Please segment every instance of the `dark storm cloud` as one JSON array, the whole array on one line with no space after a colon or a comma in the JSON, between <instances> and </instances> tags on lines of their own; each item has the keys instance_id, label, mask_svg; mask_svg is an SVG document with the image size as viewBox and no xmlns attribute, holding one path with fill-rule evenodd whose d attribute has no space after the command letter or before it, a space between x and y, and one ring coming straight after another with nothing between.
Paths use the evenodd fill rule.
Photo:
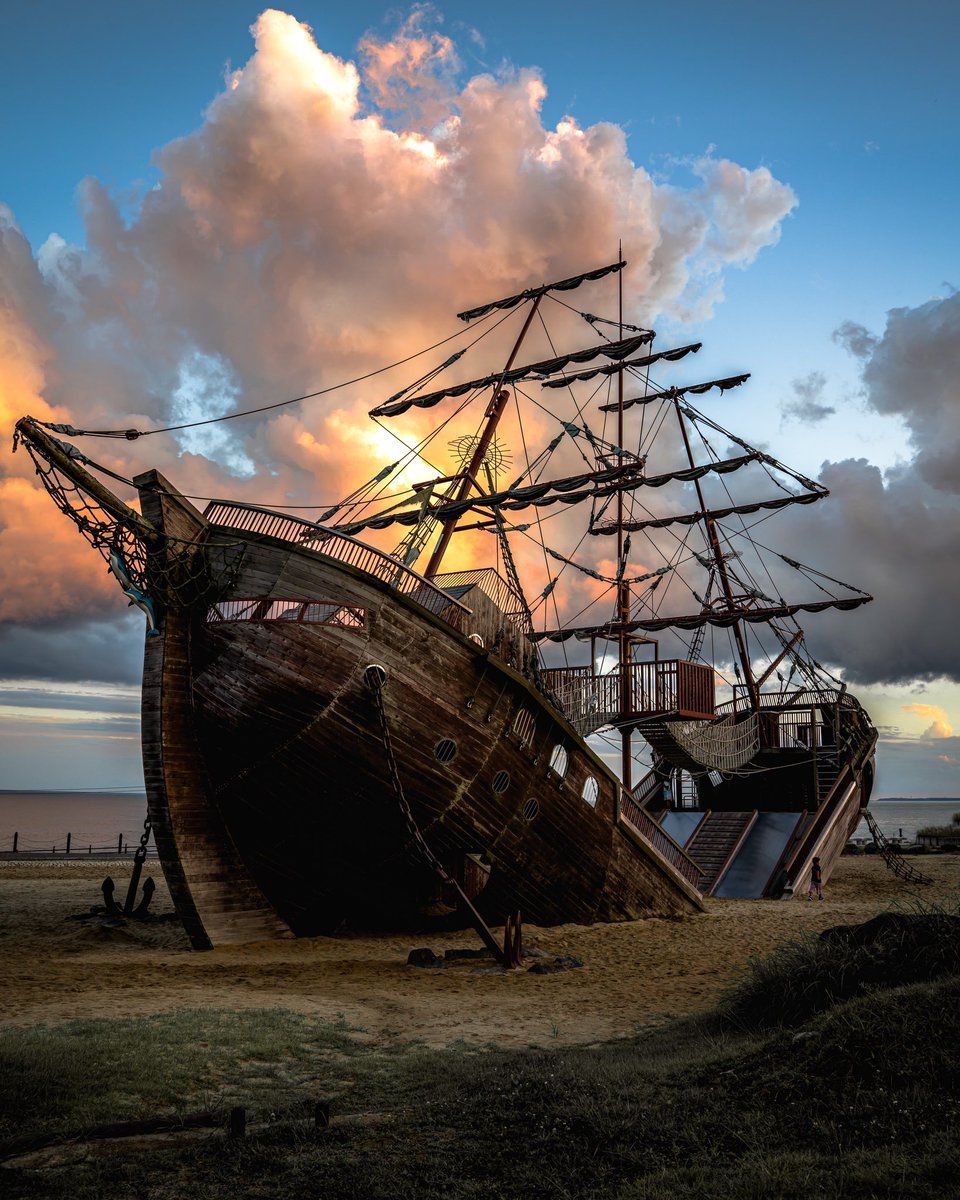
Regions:
<instances>
[{"instance_id":1,"label":"dark storm cloud","mask_svg":"<svg viewBox=\"0 0 960 1200\"><path fill-rule=\"evenodd\" d=\"M141 676L143 648L143 617L131 613L101 621L76 622L65 625L58 624L30 625L7 623L0 625L0 679L21 679L67 681L90 681L125 684L138 684Z\"/></svg>"},{"instance_id":2,"label":"dark storm cloud","mask_svg":"<svg viewBox=\"0 0 960 1200\"><path fill-rule=\"evenodd\" d=\"M832 493L830 500L797 514L789 526L789 553L872 592L876 602L852 614L831 614L809 620L810 643L826 661L844 664L851 679L861 682L901 682L944 675L960 680L960 638L957 634L957 598L960 594L960 295L954 294L914 308L891 310L883 336L877 338L847 322L843 342L863 360L862 376L867 404L878 413L901 417L908 430L913 459L882 477L880 470L863 459L824 464L821 477Z\"/></svg>"}]
</instances>

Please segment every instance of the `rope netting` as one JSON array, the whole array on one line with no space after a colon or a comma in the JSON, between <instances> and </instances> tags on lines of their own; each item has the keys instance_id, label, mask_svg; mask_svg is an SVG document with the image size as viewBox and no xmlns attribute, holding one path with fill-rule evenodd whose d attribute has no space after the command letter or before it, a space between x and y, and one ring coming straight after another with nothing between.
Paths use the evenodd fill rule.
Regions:
<instances>
[{"instance_id":1,"label":"rope netting","mask_svg":"<svg viewBox=\"0 0 960 1200\"><path fill-rule=\"evenodd\" d=\"M40 481L58 509L74 523L84 538L101 556L130 602L144 612L150 633L156 631L157 617L156 604L180 610L202 603L211 603L231 586L241 566L244 550L242 543L199 543L157 533L155 542L148 546L142 531L110 510L76 480L48 460L30 440L23 438L20 443L27 450ZM83 456L84 463L95 466Z\"/></svg>"},{"instance_id":2,"label":"rope netting","mask_svg":"<svg viewBox=\"0 0 960 1200\"><path fill-rule=\"evenodd\" d=\"M699 721L671 722L665 726L669 734L682 750L706 768L723 771L732 771L748 763L759 751L759 733L756 713L736 722L731 714L715 722L705 723Z\"/></svg>"}]
</instances>

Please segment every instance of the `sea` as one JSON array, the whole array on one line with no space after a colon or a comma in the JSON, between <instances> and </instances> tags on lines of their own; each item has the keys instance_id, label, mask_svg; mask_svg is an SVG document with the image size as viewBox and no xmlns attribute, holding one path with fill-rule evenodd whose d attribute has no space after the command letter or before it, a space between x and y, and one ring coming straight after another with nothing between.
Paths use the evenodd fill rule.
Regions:
<instances>
[{"instance_id":1,"label":"sea","mask_svg":"<svg viewBox=\"0 0 960 1200\"><path fill-rule=\"evenodd\" d=\"M902 838L909 842L915 841L917 829L929 826L950 825L953 814L960 811L960 797L954 798L885 799L871 800L869 810L883 833L888 838ZM870 840L871 836L865 820L861 820L853 837Z\"/></svg>"},{"instance_id":2,"label":"sea","mask_svg":"<svg viewBox=\"0 0 960 1200\"><path fill-rule=\"evenodd\" d=\"M0 791L0 851L12 851L14 832L18 834L18 851L64 852L68 832L71 836L71 848L78 852L116 849L121 836L124 844L133 848L138 844L146 814L146 798L144 793L80 792L30 792Z\"/></svg>"},{"instance_id":3,"label":"sea","mask_svg":"<svg viewBox=\"0 0 960 1200\"><path fill-rule=\"evenodd\" d=\"M116 848L121 835L125 845L136 846L141 833L146 810L145 794L139 793L69 792L28 792L0 791L0 851L10 851L13 846L13 834L18 833L18 850L63 853L69 832L73 849L81 852L89 847L103 851ZM880 799L871 801L870 810L885 836L913 841L918 827L949 824L953 814L960 810L960 798L931 799ZM854 836L870 839L866 823L862 821Z\"/></svg>"}]
</instances>

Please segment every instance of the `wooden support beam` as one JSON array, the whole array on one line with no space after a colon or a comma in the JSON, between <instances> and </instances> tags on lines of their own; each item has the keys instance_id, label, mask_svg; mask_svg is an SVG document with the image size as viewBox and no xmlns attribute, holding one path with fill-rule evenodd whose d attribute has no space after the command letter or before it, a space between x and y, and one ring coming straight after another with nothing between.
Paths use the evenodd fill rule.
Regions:
<instances>
[{"instance_id":1,"label":"wooden support beam","mask_svg":"<svg viewBox=\"0 0 960 1200\"><path fill-rule=\"evenodd\" d=\"M758 693L766 681L793 648L801 639L803 635L802 631L798 631L779 655L756 681L756 686Z\"/></svg>"}]
</instances>

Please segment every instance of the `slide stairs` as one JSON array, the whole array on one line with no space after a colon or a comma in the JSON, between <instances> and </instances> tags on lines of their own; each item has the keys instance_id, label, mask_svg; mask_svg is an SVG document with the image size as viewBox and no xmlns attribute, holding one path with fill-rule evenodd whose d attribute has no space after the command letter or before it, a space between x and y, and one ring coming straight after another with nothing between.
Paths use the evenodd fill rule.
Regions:
<instances>
[{"instance_id":1,"label":"slide stairs","mask_svg":"<svg viewBox=\"0 0 960 1200\"><path fill-rule=\"evenodd\" d=\"M688 854L702 870L701 892L711 895L747 837L757 818L757 811L710 811L703 818L686 848Z\"/></svg>"}]
</instances>

